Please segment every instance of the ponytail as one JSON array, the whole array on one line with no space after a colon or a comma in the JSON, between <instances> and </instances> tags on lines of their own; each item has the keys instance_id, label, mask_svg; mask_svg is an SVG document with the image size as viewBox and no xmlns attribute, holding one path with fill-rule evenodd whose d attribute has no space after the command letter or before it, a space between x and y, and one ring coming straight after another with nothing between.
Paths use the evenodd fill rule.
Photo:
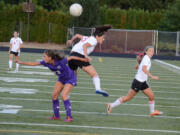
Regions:
<instances>
[{"instance_id":1,"label":"ponytail","mask_svg":"<svg viewBox=\"0 0 180 135\"><path fill-rule=\"evenodd\" d=\"M143 53L139 53L136 58L137 63L140 64L143 58L146 54L145 52Z\"/></svg>"}]
</instances>

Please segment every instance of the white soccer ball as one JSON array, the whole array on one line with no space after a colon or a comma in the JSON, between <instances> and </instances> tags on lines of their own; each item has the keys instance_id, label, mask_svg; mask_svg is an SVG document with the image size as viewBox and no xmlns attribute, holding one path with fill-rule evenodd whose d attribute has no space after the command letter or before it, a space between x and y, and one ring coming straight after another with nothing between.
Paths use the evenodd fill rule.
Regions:
<instances>
[{"instance_id":1,"label":"white soccer ball","mask_svg":"<svg viewBox=\"0 0 180 135\"><path fill-rule=\"evenodd\" d=\"M82 6L80 4L76 3L75 3L71 5L69 9L70 13L72 16L76 16L76 17L81 15L83 10Z\"/></svg>"}]
</instances>

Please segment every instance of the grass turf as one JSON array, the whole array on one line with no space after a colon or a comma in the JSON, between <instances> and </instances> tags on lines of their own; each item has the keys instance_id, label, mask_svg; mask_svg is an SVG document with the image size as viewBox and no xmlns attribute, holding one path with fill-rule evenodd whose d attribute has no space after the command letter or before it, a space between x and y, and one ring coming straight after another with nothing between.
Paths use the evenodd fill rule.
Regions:
<instances>
[{"instance_id":1,"label":"grass turf","mask_svg":"<svg viewBox=\"0 0 180 135\"><path fill-rule=\"evenodd\" d=\"M160 77L159 81L149 79L149 82L155 94L156 108L165 113L160 117L151 118L149 115L148 99L140 91L134 99L114 109L112 114L107 117L105 113L106 109L105 103L112 102L118 98L118 97L126 95L130 87L136 72L134 68L136 63L135 59L123 58L117 58L103 57L103 63L98 62L98 57L93 57L92 65L95 67L101 79L101 86L110 93L110 97L106 98L96 94L95 93L91 78L87 74L80 70L78 73L78 85L73 90L71 95L72 113L74 120L72 123L64 123L65 116L63 102L60 100L61 108L61 120L57 121L48 120L48 117L52 116L51 95L55 82L57 78L56 75L46 75L15 73L7 73L8 63L8 56L7 52L1 52L0 62L1 62L0 68L0 85L1 89L6 88L19 88L34 89L38 92L34 94L15 94L7 92L0 92L0 104L22 106L22 107L17 114L11 114L3 113L1 112L7 108L1 106L0 115L0 134L7 135L17 135L21 134L28 135L43 135L41 134L49 135L53 134L68 135L117 135L121 134L128 135L137 135L141 134L146 135L161 135L180 134L180 91L180 75L161 66L157 62L152 61L151 73ZM5 82L1 80L3 77L15 78L13 79L19 78L46 79L50 82ZM20 59L23 61L34 61L42 59L43 54L33 53L21 53ZM48 69L33 68L21 66L19 71L50 72ZM180 65L180 61L165 61L173 64Z\"/></svg>"}]
</instances>

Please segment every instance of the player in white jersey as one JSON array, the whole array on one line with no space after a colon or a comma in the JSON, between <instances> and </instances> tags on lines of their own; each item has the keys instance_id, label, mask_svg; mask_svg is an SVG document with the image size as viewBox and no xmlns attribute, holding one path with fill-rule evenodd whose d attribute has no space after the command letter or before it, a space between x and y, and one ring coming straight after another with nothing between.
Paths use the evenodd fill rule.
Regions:
<instances>
[{"instance_id":1,"label":"player in white jersey","mask_svg":"<svg viewBox=\"0 0 180 135\"><path fill-rule=\"evenodd\" d=\"M18 32L16 31L14 32L14 36L15 37L11 38L10 42L9 55L10 53L9 58L9 67L8 71L11 71L12 70L13 58L13 54L14 56L15 54L16 60L19 60L20 52L20 48L21 48L23 43L21 39L21 38L18 37ZM20 70L19 69L19 65L20 64L16 63L16 71Z\"/></svg>"},{"instance_id":2,"label":"player in white jersey","mask_svg":"<svg viewBox=\"0 0 180 135\"><path fill-rule=\"evenodd\" d=\"M83 58L87 58L90 62L92 60L88 55L93 51L97 44L99 44L101 45L104 40L104 36L105 32L106 32L112 27L108 25L106 26L104 26L96 27L95 31L92 36L89 36L89 37L78 34L75 35L72 39L67 41L67 44L72 45L73 43L76 39L80 39L80 41L76 44L72 48L70 56L75 56ZM100 79L94 67L88 62L84 62L76 60L72 60L68 62L70 68L76 72L77 74L77 71L78 67L79 67L89 75L91 76L95 87L96 91L97 94L101 94L106 97L110 95L105 91L102 90L100 84Z\"/></svg>"},{"instance_id":3,"label":"player in white jersey","mask_svg":"<svg viewBox=\"0 0 180 135\"><path fill-rule=\"evenodd\" d=\"M159 80L159 77L157 76L153 76L149 71L151 67L151 59L154 53L154 49L153 46L147 46L145 50L144 57L143 56L142 60L143 61L139 60L139 64L137 73L134 80L133 80L131 88L127 95L123 97L118 98L115 102L107 104L107 115L108 113L109 115L113 108L119 105L132 99L139 91L140 89L147 97L148 95L150 111L150 116L159 115L163 113L156 110L155 111L155 106L154 95L151 88L149 86L147 82L148 78L148 76L152 78L152 79Z\"/></svg>"}]
</instances>

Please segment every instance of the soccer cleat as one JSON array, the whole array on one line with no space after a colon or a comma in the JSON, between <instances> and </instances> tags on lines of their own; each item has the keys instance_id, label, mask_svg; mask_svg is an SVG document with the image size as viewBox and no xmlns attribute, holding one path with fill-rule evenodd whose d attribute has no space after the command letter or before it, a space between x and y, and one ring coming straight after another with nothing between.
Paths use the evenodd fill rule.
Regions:
<instances>
[{"instance_id":1,"label":"soccer cleat","mask_svg":"<svg viewBox=\"0 0 180 135\"><path fill-rule=\"evenodd\" d=\"M60 117L57 117L53 116L48 119L50 120L60 120Z\"/></svg>"},{"instance_id":2,"label":"soccer cleat","mask_svg":"<svg viewBox=\"0 0 180 135\"><path fill-rule=\"evenodd\" d=\"M12 68L8 68L8 71L12 71Z\"/></svg>"},{"instance_id":3,"label":"soccer cleat","mask_svg":"<svg viewBox=\"0 0 180 135\"><path fill-rule=\"evenodd\" d=\"M157 110L156 110L152 113L150 113L151 118L152 117L156 115L160 115L164 113Z\"/></svg>"},{"instance_id":4,"label":"soccer cleat","mask_svg":"<svg viewBox=\"0 0 180 135\"><path fill-rule=\"evenodd\" d=\"M72 118L68 116L65 121L66 122L72 122L74 120Z\"/></svg>"},{"instance_id":5,"label":"soccer cleat","mask_svg":"<svg viewBox=\"0 0 180 135\"><path fill-rule=\"evenodd\" d=\"M108 115L112 112L112 108L110 104L111 103L107 103L106 105L107 109L106 110L106 114Z\"/></svg>"},{"instance_id":6,"label":"soccer cleat","mask_svg":"<svg viewBox=\"0 0 180 135\"><path fill-rule=\"evenodd\" d=\"M19 71L17 70L12 71L16 73Z\"/></svg>"},{"instance_id":7,"label":"soccer cleat","mask_svg":"<svg viewBox=\"0 0 180 135\"><path fill-rule=\"evenodd\" d=\"M109 95L106 91L98 90L96 90L96 94L100 94L104 96L104 97L108 97Z\"/></svg>"}]
</instances>

